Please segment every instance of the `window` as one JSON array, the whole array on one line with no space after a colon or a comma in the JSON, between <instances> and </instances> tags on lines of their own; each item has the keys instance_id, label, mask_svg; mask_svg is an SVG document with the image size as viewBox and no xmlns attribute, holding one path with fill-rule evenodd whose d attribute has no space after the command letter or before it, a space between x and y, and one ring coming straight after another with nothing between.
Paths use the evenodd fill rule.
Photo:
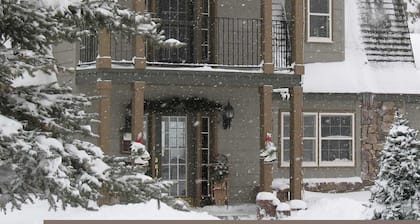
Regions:
<instances>
[{"instance_id":1,"label":"window","mask_svg":"<svg viewBox=\"0 0 420 224\"><path fill-rule=\"evenodd\" d=\"M303 157L303 166L316 166L317 156L316 146L317 146L317 113L303 113L303 152L302 150ZM281 135L282 141L281 148L282 156L281 154L282 162L282 166L288 166L290 158L290 113L282 113L282 120L281 122L283 127L281 133L283 134Z\"/></svg>"},{"instance_id":2,"label":"window","mask_svg":"<svg viewBox=\"0 0 420 224\"><path fill-rule=\"evenodd\" d=\"M332 42L332 13L331 15L332 5L331 0L308 0L308 41L313 42Z\"/></svg>"},{"instance_id":3,"label":"window","mask_svg":"<svg viewBox=\"0 0 420 224\"><path fill-rule=\"evenodd\" d=\"M353 114L348 114L326 113L324 114L320 114L320 132L321 134L320 139L321 159L320 164L325 166L332 165L354 165L354 145L353 141L354 135L353 130L354 118Z\"/></svg>"},{"instance_id":4,"label":"window","mask_svg":"<svg viewBox=\"0 0 420 224\"><path fill-rule=\"evenodd\" d=\"M354 166L354 114L350 113L303 113L303 160L302 165L305 167L318 166ZM287 112L281 112L281 133L280 137L281 147L281 166L285 167L289 166L290 154L290 114Z\"/></svg>"}]
</instances>

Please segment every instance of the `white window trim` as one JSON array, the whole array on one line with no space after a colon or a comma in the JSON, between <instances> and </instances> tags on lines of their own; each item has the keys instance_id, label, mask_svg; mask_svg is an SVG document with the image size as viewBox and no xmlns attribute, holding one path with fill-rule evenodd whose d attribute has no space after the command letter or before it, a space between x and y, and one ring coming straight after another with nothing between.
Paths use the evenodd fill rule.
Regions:
<instances>
[{"instance_id":1,"label":"white window trim","mask_svg":"<svg viewBox=\"0 0 420 224\"><path fill-rule=\"evenodd\" d=\"M315 162L302 162L302 167L355 167L355 114L347 112L341 113L304 112L303 112L303 115L316 115L316 124L315 122L316 128L316 137L308 137L303 139L315 139L316 148L315 153ZM321 144L323 140L327 140L330 139L334 139L351 140L352 144L352 161L345 162L341 161L340 162L326 161L322 161ZM352 124L352 137L345 137L341 138L333 137L327 138L329 137L324 137L324 138L320 136L321 130L321 116L329 116L331 115L336 116L351 116ZM280 134L280 145L281 143L280 152L281 159L280 162L280 167L289 167L291 162L283 160L284 156L284 143L283 145L284 140L290 140L290 137L284 137L284 132L283 128L284 120L284 115L290 115L290 112L281 112L280 119L281 117Z\"/></svg>"},{"instance_id":2,"label":"white window trim","mask_svg":"<svg viewBox=\"0 0 420 224\"><path fill-rule=\"evenodd\" d=\"M354 113L319 113L319 117L318 134L319 132L318 141L318 151L320 156L319 157L319 166L322 167L354 167L355 165L355 118ZM322 137L320 133L321 133L321 122L322 116L351 116L352 124L352 137L339 137L341 138L333 137ZM331 161L322 161L322 151L321 153L322 147L322 140L335 140L333 139L346 140L351 140L352 142L352 160L347 162L341 161L337 162Z\"/></svg>"},{"instance_id":3,"label":"white window trim","mask_svg":"<svg viewBox=\"0 0 420 224\"><path fill-rule=\"evenodd\" d=\"M307 38L308 42L330 43L332 43L332 32L333 34L332 25L332 0L328 0L329 2L329 13L311 13L310 10L310 5L311 0L307 0ZM311 15L326 16L330 17L329 18L329 37L311 37L310 34L310 30L311 22L310 17Z\"/></svg>"},{"instance_id":4,"label":"white window trim","mask_svg":"<svg viewBox=\"0 0 420 224\"><path fill-rule=\"evenodd\" d=\"M315 137L303 137L302 141L303 140L306 139L311 140L315 140L315 147L316 145L315 152L315 161L311 162L306 162L302 160L302 167L317 167L318 165L318 134L319 130L318 125L318 120L319 118L318 113L314 112L304 112L303 115L315 115ZM283 141L285 140L289 140L290 142L290 137L284 137L283 133L284 133L283 129L284 119L284 115L289 115L290 117L290 112L281 112L281 134L280 138L281 148L281 157L280 166L283 167L287 167L291 166L289 161L285 161L283 160L284 156L284 146Z\"/></svg>"}]
</instances>

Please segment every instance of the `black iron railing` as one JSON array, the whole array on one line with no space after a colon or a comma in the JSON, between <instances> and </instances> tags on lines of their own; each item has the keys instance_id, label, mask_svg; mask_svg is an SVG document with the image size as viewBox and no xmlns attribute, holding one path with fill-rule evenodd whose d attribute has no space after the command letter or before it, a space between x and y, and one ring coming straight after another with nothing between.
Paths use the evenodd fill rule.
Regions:
<instances>
[{"instance_id":1,"label":"black iron railing","mask_svg":"<svg viewBox=\"0 0 420 224\"><path fill-rule=\"evenodd\" d=\"M256 19L215 17L217 18L208 18L208 30L203 31L196 28L198 23L202 21L159 20L160 29L164 31L166 38L173 38L187 44L179 48L166 48L157 46L152 43L146 43L147 61L151 65L168 63L175 64L193 65L200 64L209 64L218 66L241 67L258 67L261 63L261 19ZM289 68L291 64L291 49L290 22L286 21L274 20L272 28L272 41L273 61L277 70ZM113 33L111 36L111 57L113 62L131 62L134 55L133 38L118 34ZM93 36L82 38L80 53L80 60L82 63L95 61L97 54L97 39ZM198 35L208 35L206 37Z\"/></svg>"},{"instance_id":2,"label":"black iron railing","mask_svg":"<svg viewBox=\"0 0 420 224\"><path fill-rule=\"evenodd\" d=\"M95 35L86 35L81 38L80 45L79 59L81 63L86 63L93 62L95 61L98 54L98 48L97 39Z\"/></svg>"},{"instance_id":3,"label":"black iron railing","mask_svg":"<svg viewBox=\"0 0 420 224\"><path fill-rule=\"evenodd\" d=\"M291 34L290 30L291 24L289 21L281 20L272 20L272 44L273 62L275 66L276 70L286 69L290 67L292 62L292 57Z\"/></svg>"}]
</instances>

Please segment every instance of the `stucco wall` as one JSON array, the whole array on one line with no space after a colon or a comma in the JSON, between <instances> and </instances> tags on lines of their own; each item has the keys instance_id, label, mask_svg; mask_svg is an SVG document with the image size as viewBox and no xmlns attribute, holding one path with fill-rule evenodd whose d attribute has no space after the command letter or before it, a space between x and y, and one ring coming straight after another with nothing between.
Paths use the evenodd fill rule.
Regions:
<instances>
[{"instance_id":1,"label":"stucco wall","mask_svg":"<svg viewBox=\"0 0 420 224\"><path fill-rule=\"evenodd\" d=\"M344 0L332 0L333 7L332 16L332 43L320 43L308 42L306 33L306 39L304 46L304 59L305 63L324 62L343 61L345 56L345 15ZM306 32L309 30L306 27Z\"/></svg>"}]
</instances>

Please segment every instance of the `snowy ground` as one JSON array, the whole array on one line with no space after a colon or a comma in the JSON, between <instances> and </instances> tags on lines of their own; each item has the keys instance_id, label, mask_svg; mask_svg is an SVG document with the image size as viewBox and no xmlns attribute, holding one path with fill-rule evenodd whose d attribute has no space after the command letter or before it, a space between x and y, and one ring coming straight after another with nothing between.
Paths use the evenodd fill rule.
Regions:
<instances>
[{"instance_id":1,"label":"snowy ground","mask_svg":"<svg viewBox=\"0 0 420 224\"><path fill-rule=\"evenodd\" d=\"M290 217L284 219L297 220L365 220L372 216L367 208L368 200L370 196L370 192L366 191L347 193L317 193L305 191L303 196L308 208L307 210L293 211ZM256 204L242 204L244 205L220 206L209 206L195 210L201 212L205 211L222 219L229 219L252 220L256 219Z\"/></svg>"},{"instance_id":2,"label":"snowy ground","mask_svg":"<svg viewBox=\"0 0 420 224\"><path fill-rule=\"evenodd\" d=\"M119 205L113 206L104 206L98 211L88 211L78 208L69 208L65 211L48 211L48 206L46 202L38 202L34 204L25 205L21 211L6 212L8 214L0 214L0 223L15 224L42 224L44 219L55 220L149 220L204 220L225 219L256 220L256 208L255 204L246 204L226 206L209 206L202 208L195 209L190 212L181 212L162 204L159 211L157 207L157 202L154 200L144 204ZM366 191L346 193L324 193L304 192L304 201L307 203L308 209L291 213L292 215L285 219L310 220L363 220L368 218L370 214L364 205L368 203L370 192Z\"/></svg>"}]
</instances>

